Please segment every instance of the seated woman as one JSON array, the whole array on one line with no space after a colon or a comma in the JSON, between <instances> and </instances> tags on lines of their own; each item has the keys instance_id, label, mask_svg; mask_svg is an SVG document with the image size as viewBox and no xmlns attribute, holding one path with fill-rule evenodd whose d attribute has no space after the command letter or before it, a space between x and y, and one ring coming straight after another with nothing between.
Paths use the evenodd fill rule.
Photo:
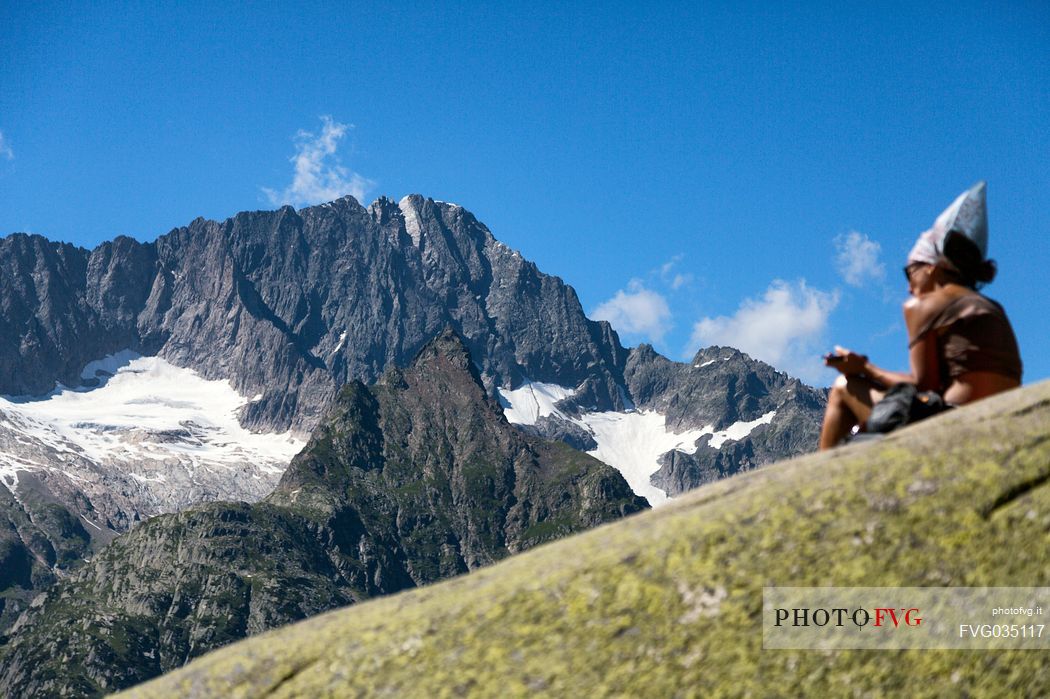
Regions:
<instances>
[{"instance_id":1,"label":"seated woman","mask_svg":"<svg viewBox=\"0 0 1050 699\"><path fill-rule=\"evenodd\" d=\"M909 337L910 373L891 372L871 364L866 356L838 347L825 363L842 374L831 387L820 438L820 449L835 447L859 425L862 429L872 410L888 388L901 382L915 383L920 391L935 391L950 405L962 405L1021 385L1022 365L1014 333L1001 305L977 292L977 288L995 278L995 262L987 259L987 224L984 181L961 195L937 220L932 229L922 234L910 253L905 271L911 296L902 308Z\"/></svg>"}]
</instances>

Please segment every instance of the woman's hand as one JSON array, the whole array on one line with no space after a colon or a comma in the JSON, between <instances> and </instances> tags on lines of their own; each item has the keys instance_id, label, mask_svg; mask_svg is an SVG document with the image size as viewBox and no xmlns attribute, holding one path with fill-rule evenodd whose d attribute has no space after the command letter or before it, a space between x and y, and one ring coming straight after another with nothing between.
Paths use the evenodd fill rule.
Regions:
<instances>
[{"instance_id":1,"label":"woman's hand","mask_svg":"<svg viewBox=\"0 0 1050 699\"><path fill-rule=\"evenodd\" d=\"M835 369L847 376L864 373L865 367L868 362L868 357L836 345L834 352L825 356L825 365Z\"/></svg>"}]
</instances>

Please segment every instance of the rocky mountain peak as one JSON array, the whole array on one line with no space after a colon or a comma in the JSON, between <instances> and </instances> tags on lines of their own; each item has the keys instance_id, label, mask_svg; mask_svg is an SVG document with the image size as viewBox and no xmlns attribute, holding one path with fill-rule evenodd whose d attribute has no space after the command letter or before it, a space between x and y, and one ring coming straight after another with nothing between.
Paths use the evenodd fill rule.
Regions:
<instances>
[{"instance_id":1,"label":"rocky mountain peak","mask_svg":"<svg viewBox=\"0 0 1050 699\"><path fill-rule=\"evenodd\" d=\"M483 391L484 387L480 375L463 338L451 326L447 326L437 336L423 347L412 362L409 369L417 375L420 380L427 380L452 377L457 379L468 376L473 380L477 388Z\"/></svg>"},{"instance_id":2,"label":"rocky mountain peak","mask_svg":"<svg viewBox=\"0 0 1050 699\"><path fill-rule=\"evenodd\" d=\"M380 196L369 205L366 210L373 219L380 225L385 225L395 213L400 211L397 202L385 196Z\"/></svg>"},{"instance_id":3,"label":"rocky mountain peak","mask_svg":"<svg viewBox=\"0 0 1050 699\"><path fill-rule=\"evenodd\" d=\"M380 197L365 210L352 196L298 211L287 206L275 211L242 212L220 223L199 218L147 244L125 239L104 243L91 251L27 237L9 237L0 243L0 265L6 280L0 292L0 394L41 394L58 382L75 385L79 369L91 361L127 349L161 356L177 366L192 368L208 378L228 379L243 396L262 395L243 411L242 420L253 429L309 431L317 422L327 402L347 380L376 381L389 366L406 366L427 341L447 325L455 328L474 356L486 387L516 385L526 377L577 385L590 379L598 403L617 408L622 349L608 325L587 320L574 292L559 279L544 275L496 242L487 228L465 209L414 194L399 202Z\"/></svg>"},{"instance_id":4,"label":"rocky mountain peak","mask_svg":"<svg viewBox=\"0 0 1050 699\"><path fill-rule=\"evenodd\" d=\"M692 363L694 365L703 365L708 362L721 361L742 360L746 362L751 362L755 361L748 355L732 347L713 345L712 346L700 348L694 356Z\"/></svg>"},{"instance_id":5,"label":"rocky mountain peak","mask_svg":"<svg viewBox=\"0 0 1050 699\"><path fill-rule=\"evenodd\" d=\"M344 207L359 209L364 208L360 201L352 195L347 194L328 203L328 205L335 208Z\"/></svg>"}]
</instances>

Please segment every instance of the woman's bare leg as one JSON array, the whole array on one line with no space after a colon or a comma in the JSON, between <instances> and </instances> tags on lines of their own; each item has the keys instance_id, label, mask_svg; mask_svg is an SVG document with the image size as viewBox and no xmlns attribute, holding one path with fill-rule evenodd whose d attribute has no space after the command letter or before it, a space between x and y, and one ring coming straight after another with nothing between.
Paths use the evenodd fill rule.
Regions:
<instances>
[{"instance_id":1,"label":"woman's bare leg","mask_svg":"<svg viewBox=\"0 0 1050 699\"><path fill-rule=\"evenodd\" d=\"M834 383L830 392L821 432L819 448L823 450L836 446L851 432L854 426L864 423L870 415L872 405L883 397L884 392L868 379L855 376L839 376Z\"/></svg>"}]
</instances>

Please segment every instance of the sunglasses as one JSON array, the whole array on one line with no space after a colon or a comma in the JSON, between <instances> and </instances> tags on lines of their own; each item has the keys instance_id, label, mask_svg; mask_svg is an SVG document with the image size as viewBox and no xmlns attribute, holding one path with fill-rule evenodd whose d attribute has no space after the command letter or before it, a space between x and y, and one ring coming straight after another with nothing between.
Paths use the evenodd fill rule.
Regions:
<instances>
[{"instance_id":1,"label":"sunglasses","mask_svg":"<svg viewBox=\"0 0 1050 699\"><path fill-rule=\"evenodd\" d=\"M907 265L903 268L904 275L906 280L910 282L912 273L918 269L924 266L924 263L918 262L914 262Z\"/></svg>"}]
</instances>

